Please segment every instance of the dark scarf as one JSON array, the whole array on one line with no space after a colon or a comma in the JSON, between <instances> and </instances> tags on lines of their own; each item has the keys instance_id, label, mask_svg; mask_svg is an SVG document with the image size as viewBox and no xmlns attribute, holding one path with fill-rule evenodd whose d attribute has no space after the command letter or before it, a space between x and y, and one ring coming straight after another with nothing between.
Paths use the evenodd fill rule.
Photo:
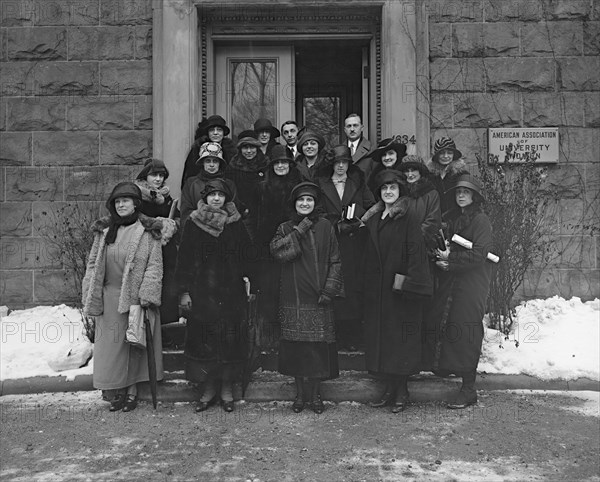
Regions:
<instances>
[{"instance_id":1,"label":"dark scarf","mask_svg":"<svg viewBox=\"0 0 600 482\"><path fill-rule=\"evenodd\" d=\"M322 216L322 213L315 206L315 208L312 213L311 213L307 216L302 215L298 214L296 210L292 213L290 219L294 224L294 225L298 225L301 221L308 217L309 220L313 222L313 224L317 222Z\"/></svg>"},{"instance_id":2,"label":"dark scarf","mask_svg":"<svg viewBox=\"0 0 600 482\"><path fill-rule=\"evenodd\" d=\"M106 237L106 244L109 245L114 243L116 239L118 228L121 226L126 226L130 225L134 223L138 220L139 214L136 207L136 209L131 215L124 217L119 216L116 212L111 209L110 223L108 229Z\"/></svg>"},{"instance_id":3,"label":"dark scarf","mask_svg":"<svg viewBox=\"0 0 600 482\"><path fill-rule=\"evenodd\" d=\"M407 183L408 193L409 197L416 199L426 194L431 191L435 191L435 187L431 181L425 177L421 177L419 180L413 183Z\"/></svg>"},{"instance_id":4,"label":"dark scarf","mask_svg":"<svg viewBox=\"0 0 600 482\"><path fill-rule=\"evenodd\" d=\"M471 224L474 217L483 211L483 206L479 202L475 202L463 209L462 211L460 207L456 207L448 211L447 217L450 221L451 227L451 234L460 233Z\"/></svg>"}]
</instances>

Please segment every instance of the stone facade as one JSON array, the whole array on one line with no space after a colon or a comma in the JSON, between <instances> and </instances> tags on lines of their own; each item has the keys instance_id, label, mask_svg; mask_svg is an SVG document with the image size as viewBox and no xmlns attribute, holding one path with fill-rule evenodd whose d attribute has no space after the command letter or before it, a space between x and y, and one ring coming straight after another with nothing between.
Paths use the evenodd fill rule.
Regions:
<instances>
[{"instance_id":1,"label":"stone facade","mask_svg":"<svg viewBox=\"0 0 600 482\"><path fill-rule=\"evenodd\" d=\"M460 2L430 1L425 5L429 15L431 118L432 141L442 136L453 137L471 165L476 162L474 154L487 155L487 127L559 127L560 147L559 164L549 166L548 181L556 195L548 220L556 246L556 255L550 265L530 270L520 293L520 297L575 296L587 299L600 296L600 227L599 223L600 157L600 43L600 2L593 0L479 0Z\"/></svg>"},{"instance_id":2,"label":"stone facade","mask_svg":"<svg viewBox=\"0 0 600 482\"><path fill-rule=\"evenodd\" d=\"M0 255L0 303L14 308L39 304L55 304L74 300L75 287L47 230L55 213L76 205L99 215L103 201L116 182L134 177L143 159L152 154L153 129L152 96L160 81L153 79L152 46L153 1L147 0L0 0ZM440 136L452 136L472 164L475 153L486 154L488 127L559 126L562 154L558 165L550 167L549 181L560 190L552 215L559 255L552 265L531 269L521 296L577 295L585 299L600 295L600 238L598 224L600 173L600 0L417 0L416 21L428 21L429 41L430 130L432 142Z\"/></svg>"}]
</instances>

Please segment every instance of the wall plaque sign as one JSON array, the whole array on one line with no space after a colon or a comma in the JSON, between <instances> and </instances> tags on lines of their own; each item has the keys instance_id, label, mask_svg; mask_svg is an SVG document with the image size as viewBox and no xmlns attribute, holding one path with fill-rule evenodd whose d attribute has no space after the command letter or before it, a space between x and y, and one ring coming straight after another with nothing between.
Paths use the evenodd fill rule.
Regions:
<instances>
[{"instance_id":1,"label":"wall plaque sign","mask_svg":"<svg viewBox=\"0 0 600 482\"><path fill-rule=\"evenodd\" d=\"M490 128L488 132L489 162L510 163L520 163L530 161L537 163L558 163L559 157L559 135L557 126L549 128Z\"/></svg>"}]
</instances>

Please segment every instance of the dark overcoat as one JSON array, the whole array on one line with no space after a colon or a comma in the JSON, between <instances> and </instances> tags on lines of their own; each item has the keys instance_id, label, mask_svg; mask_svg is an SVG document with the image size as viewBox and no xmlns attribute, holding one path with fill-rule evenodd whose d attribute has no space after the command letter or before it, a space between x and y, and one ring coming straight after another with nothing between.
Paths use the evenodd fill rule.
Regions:
<instances>
[{"instance_id":1,"label":"dark overcoat","mask_svg":"<svg viewBox=\"0 0 600 482\"><path fill-rule=\"evenodd\" d=\"M364 217L369 234L365 251L363 276L365 337L367 370L372 373L386 375L407 375L419 370L421 356L421 331L423 304L432 291L432 280L428 265L427 251L416 219L406 215L408 204L407 198L400 198L394 205L390 214L382 221L381 214L384 207L381 201L370 209ZM392 289L396 273L407 276L400 294Z\"/></svg>"},{"instance_id":2,"label":"dark overcoat","mask_svg":"<svg viewBox=\"0 0 600 482\"><path fill-rule=\"evenodd\" d=\"M370 208L375 204L375 199L366 185L362 171L351 165L349 171L341 200L331 178L330 170L316 180L323 194L320 200L321 208L327 218L336 229L336 234L339 246L346 298L334 302L336 320L353 319L360 319L360 300L359 295L361 287L360 278L360 262L366 239L366 230L362 229L354 232L341 232L337 229L337 225L341 218L343 209L352 204L356 204L355 218L360 219L365 213Z\"/></svg>"},{"instance_id":3,"label":"dark overcoat","mask_svg":"<svg viewBox=\"0 0 600 482\"><path fill-rule=\"evenodd\" d=\"M210 142L209 136L202 136L195 140L186 158L182 178L181 187L183 188L187 179L196 175L202 170L202 164L198 163L200 146L206 142ZM221 146L223 150L223 156L226 163L230 162L232 158L236 155L237 151L235 143L229 138L225 137L221 142Z\"/></svg>"},{"instance_id":4,"label":"dark overcoat","mask_svg":"<svg viewBox=\"0 0 600 482\"><path fill-rule=\"evenodd\" d=\"M407 183L406 186L408 191L409 205L408 214L415 217L420 225L421 232L428 248L436 248L435 237L442 225L441 220L440 200L439 195L434 185L426 178L422 177L414 183Z\"/></svg>"},{"instance_id":5,"label":"dark overcoat","mask_svg":"<svg viewBox=\"0 0 600 482\"><path fill-rule=\"evenodd\" d=\"M425 345L423 353L423 369L457 374L474 371L478 364L484 332L483 321L491 276L492 266L486 259L487 253L492 250L492 232L490 220L484 212L475 205L471 205L461 214L459 209L449 212L449 240L455 232L473 243L473 249L469 250L452 241L449 259L449 272L436 269L437 285L432 304L426 311L423 334Z\"/></svg>"},{"instance_id":6,"label":"dark overcoat","mask_svg":"<svg viewBox=\"0 0 600 482\"><path fill-rule=\"evenodd\" d=\"M455 206L454 197L454 193L450 191L454 186L459 176L468 172L465 162L461 158L451 162L447 167L443 166L436 161L432 160L427 166L431 174L429 179L435 187L440 197L440 209L443 217L446 215L444 214Z\"/></svg>"}]
</instances>

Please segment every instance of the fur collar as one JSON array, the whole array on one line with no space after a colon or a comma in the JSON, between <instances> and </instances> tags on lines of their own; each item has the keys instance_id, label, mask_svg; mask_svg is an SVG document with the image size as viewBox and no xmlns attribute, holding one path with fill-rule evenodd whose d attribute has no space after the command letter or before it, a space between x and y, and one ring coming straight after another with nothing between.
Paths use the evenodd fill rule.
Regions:
<instances>
[{"instance_id":1,"label":"fur collar","mask_svg":"<svg viewBox=\"0 0 600 482\"><path fill-rule=\"evenodd\" d=\"M170 191L168 187L164 186L158 189L152 188L146 180L135 179L134 183L140 188L142 195L142 200L145 201L160 205L164 204L166 195L167 197Z\"/></svg>"},{"instance_id":2,"label":"fur collar","mask_svg":"<svg viewBox=\"0 0 600 482\"><path fill-rule=\"evenodd\" d=\"M214 237L218 237L223 232L225 225L233 223L241 219L241 216L233 202L229 202L224 205L224 209L215 208L208 205L202 199L198 202L197 209L190 214L189 219L201 229Z\"/></svg>"},{"instance_id":3,"label":"fur collar","mask_svg":"<svg viewBox=\"0 0 600 482\"><path fill-rule=\"evenodd\" d=\"M230 168L241 171L253 172L257 172L265 169L268 164L268 160L259 148L256 156L253 160L248 160L239 153L233 157L229 165Z\"/></svg>"},{"instance_id":4,"label":"fur collar","mask_svg":"<svg viewBox=\"0 0 600 482\"><path fill-rule=\"evenodd\" d=\"M406 185L409 192L409 197L416 199L423 196L429 192L434 191L435 187L429 179L421 177L419 180L414 183L407 183Z\"/></svg>"},{"instance_id":5,"label":"fur collar","mask_svg":"<svg viewBox=\"0 0 600 482\"><path fill-rule=\"evenodd\" d=\"M390 213L390 219L400 218L406 214L409 206L409 201L408 197L404 196L398 199L392 206ZM374 205L362 216L361 221L365 223L372 217L376 214L385 211L385 205L383 201L380 200Z\"/></svg>"},{"instance_id":6,"label":"fur collar","mask_svg":"<svg viewBox=\"0 0 600 482\"><path fill-rule=\"evenodd\" d=\"M446 168L446 175L450 176L454 176L462 174L468 172L467 167L465 162L462 158L451 162ZM443 171L444 171L445 167L440 164L432 159L427 165L430 172L435 176L440 176Z\"/></svg>"},{"instance_id":7,"label":"fur collar","mask_svg":"<svg viewBox=\"0 0 600 482\"><path fill-rule=\"evenodd\" d=\"M146 231L150 233L154 239L161 239L161 235L163 224L161 220L156 218L152 218L140 213L138 219ZM95 221L92 225L92 231L101 233L111 225L111 216L105 216Z\"/></svg>"}]
</instances>

